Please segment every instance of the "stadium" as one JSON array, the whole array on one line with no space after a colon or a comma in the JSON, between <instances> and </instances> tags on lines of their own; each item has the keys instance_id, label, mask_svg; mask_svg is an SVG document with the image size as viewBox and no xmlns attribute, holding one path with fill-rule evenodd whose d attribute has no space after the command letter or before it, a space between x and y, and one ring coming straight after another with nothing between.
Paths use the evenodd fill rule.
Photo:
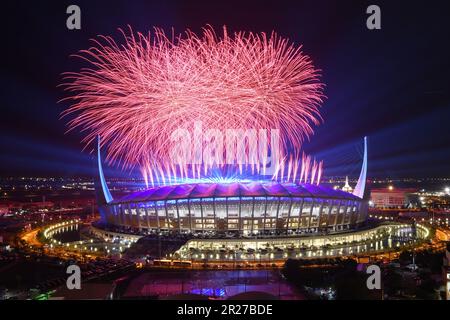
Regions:
<instances>
[{"instance_id":1,"label":"stadium","mask_svg":"<svg viewBox=\"0 0 450 320\"><path fill-rule=\"evenodd\" d=\"M364 226L367 218L367 202L364 198L367 164L367 142L364 138L364 158L358 182L353 193L333 189L320 184L324 164L302 151L303 142L313 134L313 127L323 121L318 109L325 98L319 71L301 48L275 33L229 32L224 25L221 36L210 26L206 26L199 37L190 30L176 37L170 37L160 28L147 35L122 32L124 45L120 45L109 37L100 37L91 48L80 52L80 57L96 67L65 74L64 89L72 93L67 99L73 103L62 114L63 118L70 115L69 130L79 129L86 134L82 142L88 146L97 144L97 175L95 186L102 226L111 231L128 234L199 234L225 237L312 235L347 232ZM105 151L107 163L120 165L124 169L139 169L147 189L113 199L103 174L100 147Z\"/></svg>"},{"instance_id":2,"label":"stadium","mask_svg":"<svg viewBox=\"0 0 450 320\"><path fill-rule=\"evenodd\" d=\"M101 222L108 227L133 233L146 234L157 232L204 233L230 235L290 235L334 233L356 229L364 224L367 218L367 201L363 200L367 165L367 143L365 139L364 159L359 181L354 194L320 185L287 183L271 181L261 182L257 181L247 182L217 183L210 182L178 184L154 187L133 193L117 199L113 199L103 176L100 149L98 149L98 178L96 182L97 197L101 214Z\"/></svg>"}]
</instances>

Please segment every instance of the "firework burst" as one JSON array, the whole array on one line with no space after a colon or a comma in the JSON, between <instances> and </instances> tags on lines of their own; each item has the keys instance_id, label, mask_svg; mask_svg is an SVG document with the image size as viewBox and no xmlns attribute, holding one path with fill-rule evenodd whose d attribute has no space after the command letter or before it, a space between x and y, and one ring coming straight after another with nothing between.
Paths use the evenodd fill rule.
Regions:
<instances>
[{"instance_id":1,"label":"firework burst","mask_svg":"<svg viewBox=\"0 0 450 320\"><path fill-rule=\"evenodd\" d=\"M176 171L170 161L170 153L176 143L171 136L174 131L181 128L192 128L195 122L201 121L204 129L268 129L275 128L280 130L280 147L284 156L293 151L298 154L303 141L313 133L312 126L320 122L319 107L323 98L323 85L319 80L319 71L315 69L309 57L287 40L273 33L269 35L239 32L229 35L224 26L222 36L218 36L209 25L199 37L189 30L178 36L168 35L161 29L155 28L153 33L145 34L121 31L124 40L121 45L109 36L99 36L92 47L74 55L87 61L91 66L78 72L65 73L63 86L71 95L64 99L72 104L61 116L73 115L68 124L70 130L77 128L86 133L82 143L89 145L100 135L107 150L107 160L111 163L121 163L123 168L130 169L137 166L145 170ZM290 175L302 171L293 164Z\"/></svg>"}]
</instances>

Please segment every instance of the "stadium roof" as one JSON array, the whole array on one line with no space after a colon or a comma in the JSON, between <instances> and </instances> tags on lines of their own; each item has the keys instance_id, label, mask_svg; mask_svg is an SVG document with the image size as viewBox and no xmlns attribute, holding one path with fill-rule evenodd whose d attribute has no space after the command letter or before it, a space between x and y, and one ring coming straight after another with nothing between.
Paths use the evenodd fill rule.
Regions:
<instances>
[{"instance_id":1,"label":"stadium roof","mask_svg":"<svg viewBox=\"0 0 450 320\"><path fill-rule=\"evenodd\" d=\"M264 183L259 182L241 183L199 183L163 186L151 188L143 191L139 191L114 200L110 204L153 201L206 198L241 197L301 197L324 198L339 199L362 200L353 194L323 186L307 184L299 184L270 182Z\"/></svg>"}]
</instances>

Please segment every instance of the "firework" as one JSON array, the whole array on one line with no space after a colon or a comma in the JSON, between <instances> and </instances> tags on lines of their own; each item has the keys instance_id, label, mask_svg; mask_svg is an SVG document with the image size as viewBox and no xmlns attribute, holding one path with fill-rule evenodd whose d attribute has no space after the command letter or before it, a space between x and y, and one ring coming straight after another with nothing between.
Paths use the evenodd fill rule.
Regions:
<instances>
[{"instance_id":1,"label":"firework","mask_svg":"<svg viewBox=\"0 0 450 320\"><path fill-rule=\"evenodd\" d=\"M177 36L167 36L163 30L155 28L153 33L145 34L121 31L124 39L121 45L108 36L99 36L92 47L74 55L87 61L91 66L78 72L65 73L63 86L70 94L65 100L72 104L62 115L71 115L72 119L68 122L69 130L79 129L86 134L82 142L88 147L99 135L107 152L107 160L111 163L121 163L123 168L130 169L138 166L145 174L145 178L153 180L155 176L185 177L199 175L202 170L199 165L181 161L174 163L171 152L177 147L172 135L176 130L192 128L196 122L201 122L204 130L225 129L278 129L280 133L280 158L277 173L289 170L288 179L302 173L305 182L309 170L299 169L298 158L287 156L293 151L298 155L302 142L313 133L312 126L320 122L319 107L323 98L323 85L319 80L319 70L315 69L309 57L287 40L274 33L270 35L239 32L229 35L224 26L222 36L218 36L211 27L207 26L200 37L189 31ZM238 165L240 173L245 167L253 172L268 159L261 159L254 163L249 161ZM313 180L320 176L322 164L307 164L314 172ZM204 158L202 168L212 169L218 160Z\"/></svg>"}]
</instances>

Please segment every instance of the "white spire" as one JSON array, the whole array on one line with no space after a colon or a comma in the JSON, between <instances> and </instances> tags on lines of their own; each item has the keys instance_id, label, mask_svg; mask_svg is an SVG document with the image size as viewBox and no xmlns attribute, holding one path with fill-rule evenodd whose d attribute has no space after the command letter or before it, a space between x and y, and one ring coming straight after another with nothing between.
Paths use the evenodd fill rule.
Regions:
<instances>
[{"instance_id":1,"label":"white spire","mask_svg":"<svg viewBox=\"0 0 450 320\"><path fill-rule=\"evenodd\" d=\"M359 198L363 198L364 196L365 188L366 184L367 164L367 137L364 137L364 149L363 162L359 178L356 186L353 192L353 194L359 197Z\"/></svg>"},{"instance_id":2,"label":"white spire","mask_svg":"<svg viewBox=\"0 0 450 320\"><path fill-rule=\"evenodd\" d=\"M346 176L345 184L343 188L342 189L343 191L348 192L349 192L349 193L353 191L352 187L349 185L348 176Z\"/></svg>"},{"instance_id":3,"label":"white spire","mask_svg":"<svg viewBox=\"0 0 450 320\"><path fill-rule=\"evenodd\" d=\"M112 202L113 198L107 185L106 180L104 176L102 165L100 147L100 136L98 136L97 139L97 162L99 178L104 199L106 203Z\"/></svg>"}]
</instances>

